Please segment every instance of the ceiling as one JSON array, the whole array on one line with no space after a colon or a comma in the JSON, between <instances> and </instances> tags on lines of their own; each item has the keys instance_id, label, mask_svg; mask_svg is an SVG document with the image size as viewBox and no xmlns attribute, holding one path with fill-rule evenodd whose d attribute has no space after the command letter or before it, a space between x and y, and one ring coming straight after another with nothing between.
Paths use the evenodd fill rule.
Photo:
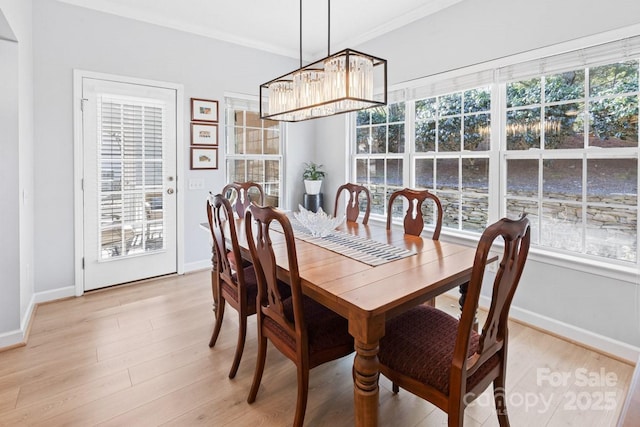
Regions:
<instances>
[{"instance_id":1,"label":"ceiling","mask_svg":"<svg viewBox=\"0 0 640 427\"><path fill-rule=\"evenodd\" d=\"M72 0L58 0L71 4L201 35L295 58L300 57L300 0ZM458 0L339 0L331 3L331 54L346 47L352 48L362 43L462 1ZM304 0L302 21L303 53L305 60L312 60L327 56L328 33L328 1Z\"/></svg>"}]
</instances>

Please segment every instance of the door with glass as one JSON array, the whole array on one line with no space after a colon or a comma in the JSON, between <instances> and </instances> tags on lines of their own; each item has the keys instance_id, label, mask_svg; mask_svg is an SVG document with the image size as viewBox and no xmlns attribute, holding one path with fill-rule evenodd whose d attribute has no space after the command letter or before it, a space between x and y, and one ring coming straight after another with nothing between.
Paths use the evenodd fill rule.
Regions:
<instances>
[{"instance_id":1,"label":"door with glass","mask_svg":"<svg viewBox=\"0 0 640 427\"><path fill-rule=\"evenodd\" d=\"M84 291L177 272L176 229L176 89L84 77L82 83L83 171L82 190L83 194L84 276Z\"/></svg>"}]
</instances>

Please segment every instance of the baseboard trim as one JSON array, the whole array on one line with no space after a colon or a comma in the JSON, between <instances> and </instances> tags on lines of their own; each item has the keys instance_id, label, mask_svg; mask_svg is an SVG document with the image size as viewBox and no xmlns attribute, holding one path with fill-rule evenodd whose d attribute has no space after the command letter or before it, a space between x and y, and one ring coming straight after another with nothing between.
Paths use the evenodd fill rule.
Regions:
<instances>
[{"instance_id":1,"label":"baseboard trim","mask_svg":"<svg viewBox=\"0 0 640 427\"><path fill-rule=\"evenodd\" d=\"M637 361L640 354L640 348L560 321L512 305L509 318L542 331L603 354L629 364L634 365ZM479 304L483 309L488 309L491 300L485 296L481 296Z\"/></svg>"},{"instance_id":2,"label":"baseboard trim","mask_svg":"<svg viewBox=\"0 0 640 427\"><path fill-rule=\"evenodd\" d=\"M212 264L210 259L207 260L190 263L184 265L184 269L185 273L188 273L206 269L210 269L212 268Z\"/></svg>"}]
</instances>

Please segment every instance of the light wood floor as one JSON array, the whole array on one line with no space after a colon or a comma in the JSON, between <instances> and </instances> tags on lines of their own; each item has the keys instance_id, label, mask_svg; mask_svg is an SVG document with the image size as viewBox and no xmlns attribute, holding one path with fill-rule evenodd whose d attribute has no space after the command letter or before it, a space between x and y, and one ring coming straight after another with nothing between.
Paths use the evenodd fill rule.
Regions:
<instances>
[{"instance_id":1,"label":"light wood floor","mask_svg":"<svg viewBox=\"0 0 640 427\"><path fill-rule=\"evenodd\" d=\"M296 392L296 372L294 366L271 346L260 391L255 404L247 405L246 400L254 368L256 345L255 316L250 319L247 343L236 379L230 381L227 376L236 342L237 313L228 308L217 346L210 350L208 343L213 324L209 271L204 271L90 293L85 296L41 305L35 314L27 346L0 352L0 425L15 426L157 426L288 426L292 423ZM513 322L511 329L507 390L511 421L513 426L615 426L632 373L631 366ZM353 426L351 356L312 370L306 426ZM394 396L389 381L380 378L380 426L446 426L446 417L440 410L402 390ZM466 411L465 426L496 426L497 421L489 394L485 394ZM582 385L582 373L616 375L615 382ZM439 297L438 306L455 313L457 303L453 298ZM562 375L570 377L552 384L542 373L549 373L553 380Z\"/></svg>"}]
</instances>

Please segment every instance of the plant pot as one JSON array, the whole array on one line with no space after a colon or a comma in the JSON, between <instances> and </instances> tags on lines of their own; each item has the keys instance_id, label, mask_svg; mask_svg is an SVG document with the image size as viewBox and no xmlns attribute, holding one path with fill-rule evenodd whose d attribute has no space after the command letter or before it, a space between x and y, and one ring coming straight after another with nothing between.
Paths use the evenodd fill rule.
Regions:
<instances>
[{"instance_id":1,"label":"plant pot","mask_svg":"<svg viewBox=\"0 0 640 427\"><path fill-rule=\"evenodd\" d=\"M320 193L321 186L322 182L322 180L304 180L305 190L306 193L311 195L315 195Z\"/></svg>"}]
</instances>

